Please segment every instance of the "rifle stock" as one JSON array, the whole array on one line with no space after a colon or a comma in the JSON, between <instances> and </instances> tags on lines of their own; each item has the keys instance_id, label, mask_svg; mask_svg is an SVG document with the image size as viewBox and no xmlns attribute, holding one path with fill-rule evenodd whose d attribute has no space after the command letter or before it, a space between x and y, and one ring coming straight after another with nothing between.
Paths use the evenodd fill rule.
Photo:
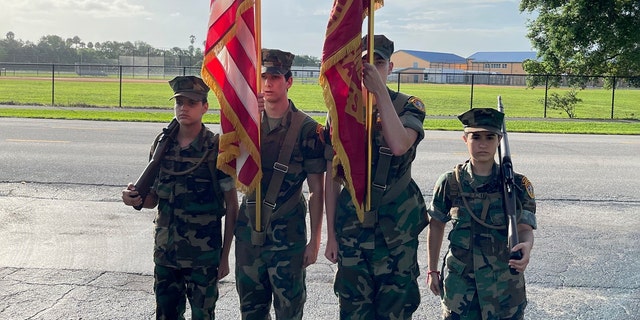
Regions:
<instances>
[{"instance_id":1,"label":"rifle stock","mask_svg":"<svg viewBox=\"0 0 640 320\"><path fill-rule=\"evenodd\" d=\"M507 218L508 226L508 247L510 250L519 243L519 240L517 228L515 187L514 174L510 151L508 138L505 121L503 121L502 128L502 136L499 148L500 169L503 188L502 190L503 198L503 206ZM510 259L518 260L522 259L522 254L520 250L511 253ZM500 96L498 96L498 111L504 113L504 110ZM510 271L514 275L519 273L515 269L511 268Z\"/></svg>"},{"instance_id":2,"label":"rifle stock","mask_svg":"<svg viewBox=\"0 0 640 320\"><path fill-rule=\"evenodd\" d=\"M149 193L152 186L158 174L163 153L165 153L170 139L179 126L178 120L174 118L164 130L160 138L152 156L149 162L134 184L136 190L142 199L142 203L138 206L133 206L137 210L141 210L143 206L146 197Z\"/></svg>"}]
</instances>

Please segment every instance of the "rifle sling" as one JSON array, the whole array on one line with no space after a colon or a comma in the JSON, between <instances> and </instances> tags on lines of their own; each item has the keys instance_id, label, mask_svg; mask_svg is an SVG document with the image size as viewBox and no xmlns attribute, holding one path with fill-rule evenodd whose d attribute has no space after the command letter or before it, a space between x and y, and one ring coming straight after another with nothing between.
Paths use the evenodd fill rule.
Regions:
<instances>
[{"instance_id":1,"label":"rifle sling","mask_svg":"<svg viewBox=\"0 0 640 320\"><path fill-rule=\"evenodd\" d=\"M464 204L469 214L473 219L475 221L479 224L487 228L497 230L505 230L507 227L507 225L496 226L488 224L474 214L474 212L468 203L466 193L463 193L462 187L460 181L460 171L461 165L457 165L454 170L455 178L455 184L457 185L459 196L461 197ZM483 210L482 214L483 220L486 216L490 202L489 197L485 196L483 198Z\"/></svg>"},{"instance_id":2,"label":"rifle sling","mask_svg":"<svg viewBox=\"0 0 640 320\"><path fill-rule=\"evenodd\" d=\"M266 237L266 228L263 226L269 226L274 211L282 211L282 209L290 210L300 201L301 190L298 192L300 196L294 196L288 199L285 203L278 205L277 200L284 179L288 171L292 153L306 115L300 111L296 111L292 113L290 126L285 136L277 161L273 166L274 172L261 205L262 227L260 233L255 229L256 224L255 220L256 214L250 219L253 225L251 240L253 245L260 246L264 245Z\"/></svg>"},{"instance_id":3,"label":"rifle sling","mask_svg":"<svg viewBox=\"0 0 640 320\"><path fill-rule=\"evenodd\" d=\"M222 195L223 193L218 181L217 176L216 160L217 156L216 155L218 147L219 135L215 134L213 138L212 144L208 150L204 153L202 157L197 158L193 157L186 157L171 155L165 155L164 159L172 161L194 163L194 165L188 169L181 171L174 171L161 167L159 171L175 176L180 176L189 174L194 171L206 161L211 175L211 179L214 193L218 202L220 202L226 208L226 204Z\"/></svg>"},{"instance_id":4,"label":"rifle sling","mask_svg":"<svg viewBox=\"0 0 640 320\"><path fill-rule=\"evenodd\" d=\"M208 149L202 157L198 158L187 157L175 156L166 155L163 159L170 160L180 162L188 162L195 163L191 168L181 171L175 171L164 168L161 168L161 171L171 175L178 176L185 175L190 173L194 171L201 165L204 160L208 158L213 149Z\"/></svg>"}]
</instances>

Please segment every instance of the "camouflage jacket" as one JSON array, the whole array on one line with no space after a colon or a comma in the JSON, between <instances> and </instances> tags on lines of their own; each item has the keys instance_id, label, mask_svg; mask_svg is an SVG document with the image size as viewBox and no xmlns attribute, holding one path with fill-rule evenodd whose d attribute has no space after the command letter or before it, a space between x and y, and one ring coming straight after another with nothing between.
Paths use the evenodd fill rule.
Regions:
<instances>
[{"instance_id":1,"label":"camouflage jacket","mask_svg":"<svg viewBox=\"0 0 640 320\"><path fill-rule=\"evenodd\" d=\"M421 191L412 178L407 187L392 200L386 203L382 203L378 208L378 222L376 228L380 228L388 247L392 248L416 239L418 235L427 224L426 206ZM418 144L424 139L423 123L425 116L424 104L418 99L389 90L390 96L396 106L396 99L405 99L404 104L400 104L401 108L396 107L400 120L405 127L415 130L418 134L413 146L402 156L393 156L387 177L387 187L385 194L392 190L400 178L406 174L411 174L411 164L415 158ZM358 219L350 194L347 189L343 188L339 196L336 211L335 226L336 234L342 245L352 246L356 245L351 239L358 239L358 245L366 247L374 245L374 233L362 228L362 225ZM373 134L373 150L377 151L384 142L380 118L376 117L377 119ZM372 152L372 172L376 172L379 156L379 152Z\"/></svg>"},{"instance_id":2,"label":"camouflage jacket","mask_svg":"<svg viewBox=\"0 0 640 320\"><path fill-rule=\"evenodd\" d=\"M322 174L326 169L326 162L324 158L325 145L322 132L322 126L310 117L306 115L293 150L288 169L276 200L276 207L286 202L291 198L301 194L304 182L309 174ZM269 225L265 227L266 237L264 247L273 250L282 250L306 245L307 240L306 231L306 217L307 207L305 198L300 196L298 205L288 212L274 212ZM274 171L274 164L277 160L284 140L290 126L293 112L300 112L290 100L290 109L277 127L270 129L267 117L263 116L261 128L261 160L263 175L261 182L261 190L263 201ZM240 208L235 231L236 241L251 241L251 221L256 212L247 208L247 195L245 195ZM255 194L250 196L255 199Z\"/></svg>"},{"instance_id":3,"label":"camouflage jacket","mask_svg":"<svg viewBox=\"0 0 640 320\"><path fill-rule=\"evenodd\" d=\"M221 246L221 227L220 220L225 212L222 190L229 190L233 183L232 178L217 169L213 180L209 162L216 163L217 153L217 144L213 144L215 135L203 125L199 135L187 148L181 148L176 140L171 142L161 162L161 169L153 187L154 191L158 197L158 211L154 222L156 227L155 234L154 260L156 264L177 267L187 267L209 265L214 261L219 261L217 257L212 256ZM209 149L213 149L207 158L194 170L186 175L179 172L191 169L206 154ZM214 187L213 182L218 183L221 187ZM156 144L150 152L153 153Z\"/></svg>"},{"instance_id":4,"label":"camouflage jacket","mask_svg":"<svg viewBox=\"0 0 640 320\"><path fill-rule=\"evenodd\" d=\"M465 313L469 303L477 292L483 319L500 319L512 317L522 304L526 305L525 284L524 274L511 275L508 264L510 252L508 247L506 226L507 222L503 208L501 191L502 186L499 174L499 167L495 163L492 175L483 179L472 174L470 162L461 165L459 186L462 188L462 194L457 190L451 190L459 185L450 180L456 178L453 170L441 175L434 188L432 201L427 211L432 218L443 222L452 221L453 225L448 237L450 243L448 252L445 258L444 287L443 301L445 306L452 311L459 314ZM533 187L525 176L515 173L515 179L517 199L517 224L529 224L535 229L537 225L535 214L536 208ZM481 218L484 210L486 216L483 221L489 225L506 227L501 229L488 228L474 221L463 201L463 197L467 199L468 207L473 211L475 216Z\"/></svg>"}]
</instances>

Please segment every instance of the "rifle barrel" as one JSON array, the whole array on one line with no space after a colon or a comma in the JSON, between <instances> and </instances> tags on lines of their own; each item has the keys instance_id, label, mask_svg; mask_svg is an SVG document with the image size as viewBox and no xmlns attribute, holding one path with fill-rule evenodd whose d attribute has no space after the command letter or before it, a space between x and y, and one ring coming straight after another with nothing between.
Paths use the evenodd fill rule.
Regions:
<instances>
[{"instance_id":1,"label":"rifle barrel","mask_svg":"<svg viewBox=\"0 0 640 320\"><path fill-rule=\"evenodd\" d=\"M516 207L515 184L514 173L505 121L502 122L502 135L499 147L500 170L501 172L503 188L503 206L508 223L508 247L510 250L519 243L517 227ZM511 252L510 259L520 260L522 258L522 254L520 250L513 252ZM502 103L501 96L498 96L498 111L504 113L504 108ZM510 271L514 275L519 273L515 269L511 268Z\"/></svg>"}]
</instances>

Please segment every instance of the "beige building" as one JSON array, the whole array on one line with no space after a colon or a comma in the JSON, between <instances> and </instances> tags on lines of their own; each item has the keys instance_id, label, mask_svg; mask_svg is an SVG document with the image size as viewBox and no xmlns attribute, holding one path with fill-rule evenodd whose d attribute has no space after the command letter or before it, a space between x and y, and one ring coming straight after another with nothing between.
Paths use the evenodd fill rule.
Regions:
<instances>
[{"instance_id":1,"label":"beige building","mask_svg":"<svg viewBox=\"0 0 640 320\"><path fill-rule=\"evenodd\" d=\"M532 60L537 60L536 52L478 52L467 58L468 68L469 71L477 71L502 74L514 74L521 75L526 74L523 68L523 62L529 59Z\"/></svg>"},{"instance_id":2,"label":"beige building","mask_svg":"<svg viewBox=\"0 0 640 320\"><path fill-rule=\"evenodd\" d=\"M417 71L422 70L426 72L441 72L445 73L452 70L463 70L471 72L502 74L512 74L521 75L526 74L521 63L528 59L536 60L536 52L478 52L466 58L450 53L445 53L410 50L399 50L394 53L391 59L394 64L394 69L410 70Z\"/></svg>"},{"instance_id":3,"label":"beige building","mask_svg":"<svg viewBox=\"0 0 640 320\"><path fill-rule=\"evenodd\" d=\"M465 58L451 53L445 53L410 50L398 50L392 55L391 60L394 65L394 71L401 71L400 82L407 82L415 83L424 82L433 82L428 79L429 74L439 74L460 72L460 70L466 70L467 62ZM396 82L399 79L395 77Z\"/></svg>"},{"instance_id":4,"label":"beige building","mask_svg":"<svg viewBox=\"0 0 640 320\"><path fill-rule=\"evenodd\" d=\"M462 57L454 54L411 50L398 50L392 55L391 60L395 66L393 72L387 80L391 82L416 83L472 83L498 85L524 85L526 80L526 73L523 68L523 62L529 59L536 60L536 52L478 52L467 58Z\"/></svg>"}]
</instances>

